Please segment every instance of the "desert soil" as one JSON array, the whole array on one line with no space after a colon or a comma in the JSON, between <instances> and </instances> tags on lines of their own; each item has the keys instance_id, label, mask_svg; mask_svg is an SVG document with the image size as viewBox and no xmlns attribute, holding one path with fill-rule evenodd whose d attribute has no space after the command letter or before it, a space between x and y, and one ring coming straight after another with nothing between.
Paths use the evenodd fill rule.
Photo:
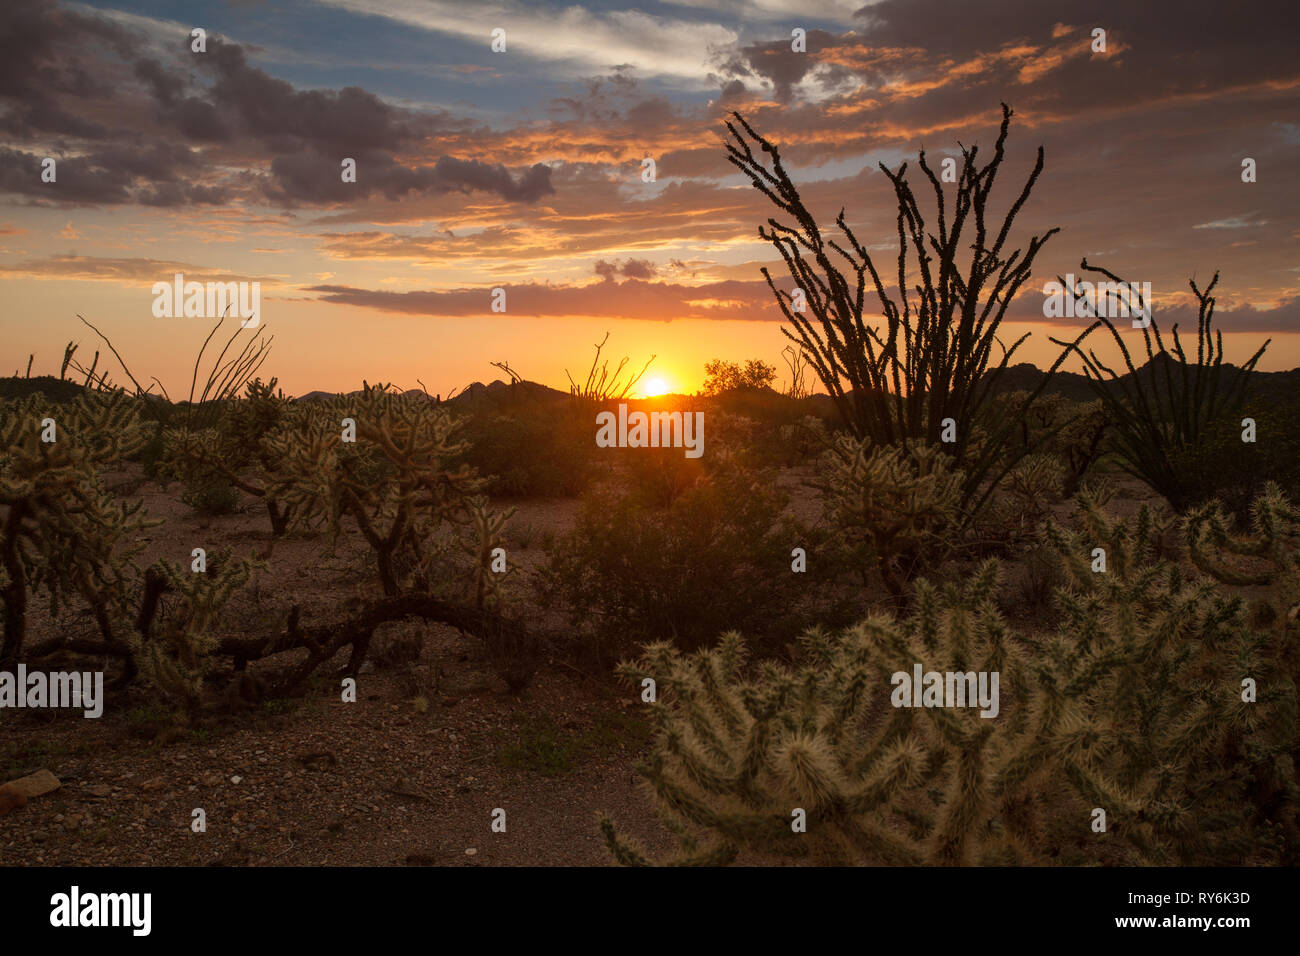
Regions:
<instances>
[{"instance_id":1,"label":"desert soil","mask_svg":"<svg viewBox=\"0 0 1300 956\"><path fill-rule=\"evenodd\" d=\"M199 728L159 733L164 710L139 689L109 697L103 717L92 721L72 712L6 710L0 716L0 783L45 767L63 786L0 818L0 865L590 865L610 863L596 821L603 812L654 852L672 845L632 770L647 745L647 728L636 696L557 662L547 663L520 697L512 697L483 660L479 642L451 628L427 624L419 661L364 670L354 703L343 703L335 669L321 668L301 700L263 702ZM336 618L374 592L361 540L346 536L334 545L322 534L283 539L232 612L250 634L276 628L290 604L299 603L306 621ZM238 514L203 520L178 501L175 492L119 474L120 490L144 497L149 513L165 522L150 534L142 565L161 557L186 565L193 546L245 554L266 548L268 523L256 500L245 499ZM520 501L507 540L520 567L536 567L546 537L571 525L577 501ZM86 627L86 622L51 620L34 606L28 640L38 641L60 626ZM492 813L506 810L506 833L491 831ZM194 810L206 814L206 833L192 832Z\"/></svg>"}]
</instances>

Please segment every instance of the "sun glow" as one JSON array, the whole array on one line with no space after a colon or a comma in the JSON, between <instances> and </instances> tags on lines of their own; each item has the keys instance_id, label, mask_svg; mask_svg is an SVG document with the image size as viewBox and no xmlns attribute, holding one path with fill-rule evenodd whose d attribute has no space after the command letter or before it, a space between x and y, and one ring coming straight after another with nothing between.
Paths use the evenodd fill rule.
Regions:
<instances>
[{"instance_id":1,"label":"sun glow","mask_svg":"<svg viewBox=\"0 0 1300 956\"><path fill-rule=\"evenodd\" d=\"M669 387L663 378L655 377L648 380L643 389L644 396L648 398L658 397L665 394L669 391Z\"/></svg>"}]
</instances>

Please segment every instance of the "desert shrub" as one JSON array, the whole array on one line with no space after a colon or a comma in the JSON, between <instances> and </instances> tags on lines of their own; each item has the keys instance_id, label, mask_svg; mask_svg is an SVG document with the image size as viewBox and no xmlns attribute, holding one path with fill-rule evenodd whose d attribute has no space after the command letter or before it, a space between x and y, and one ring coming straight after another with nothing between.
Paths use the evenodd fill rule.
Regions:
<instances>
[{"instance_id":1,"label":"desert shrub","mask_svg":"<svg viewBox=\"0 0 1300 956\"><path fill-rule=\"evenodd\" d=\"M219 474L208 473L195 476L186 482L181 498L183 502L191 507L198 514L205 517L228 515L236 512L239 498L238 492L230 482Z\"/></svg>"},{"instance_id":2,"label":"desert shrub","mask_svg":"<svg viewBox=\"0 0 1300 956\"><path fill-rule=\"evenodd\" d=\"M880 446L840 434L824 458L824 467L819 482L830 523L840 530L847 559L860 573L865 584L876 574L896 601L903 601L908 583L925 567L935 565L951 551L958 531L962 476L952 465L952 458L935 448L917 444L907 448Z\"/></svg>"},{"instance_id":3,"label":"desert shrub","mask_svg":"<svg viewBox=\"0 0 1300 956\"><path fill-rule=\"evenodd\" d=\"M1170 450L1170 464L1179 476L1189 502L1204 503L1217 498L1240 525L1249 525L1252 504L1270 481L1292 496L1300 495L1300 401L1284 402L1254 400L1244 404L1238 416L1209 422L1196 445ZM1244 418L1251 418L1255 422L1256 440L1248 443L1242 440Z\"/></svg>"},{"instance_id":4,"label":"desert shrub","mask_svg":"<svg viewBox=\"0 0 1300 956\"><path fill-rule=\"evenodd\" d=\"M781 464L790 466L803 464L826 451L831 442L830 433L823 418L815 415L803 415L797 421L780 425L777 433L781 448Z\"/></svg>"},{"instance_id":5,"label":"desert shrub","mask_svg":"<svg viewBox=\"0 0 1300 956\"><path fill-rule=\"evenodd\" d=\"M585 490L593 476L595 423L582 416L568 403L516 409L509 414L482 412L468 417L459 434L466 447L459 460L472 467L487 480L487 490L495 495L526 497L573 497Z\"/></svg>"},{"instance_id":6,"label":"desert shrub","mask_svg":"<svg viewBox=\"0 0 1300 956\"><path fill-rule=\"evenodd\" d=\"M1014 635L995 608L998 568L991 560L969 581L937 588L918 580L914 612L906 617L876 615L845 631L809 630L794 665L750 661L745 641L732 632L713 649L689 655L662 641L619 669L628 681L656 680L655 748L642 771L680 836L678 863L730 862L743 850L857 863L1112 863L1215 865L1294 861L1297 845L1295 621L1278 612L1262 634L1243 600L1229 592L1220 579L1266 583L1276 613L1295 595L1299 513L1273 489L1256 507L1256 535L1235 540L1213 510L1188 517L1188 544L1210 576L1199 577L1159 553L1158 523L1146 508L1130 521L1115 521L1085 498L1078 531L1049 525L1047 538L1069 583L1059 590L1060 625L1047 635ZM916 663L937 671L1000 673L999 713L987 720L974 708L899 706L897 674L909 675ZM650 862L605 819L602 825L614 858L630 865ZM1108 549L1107 572L1093 573L1090 549L1099 542ZM796 808L806 812L806 833L791 827ZM1095 809L1106 811L1106 830L1094 831ZM1257 677L1259 697L1247 696L1247 676ZM1245 572L1242 561L1268 565L1268 571Z\"/></svg>"},{"instance_id":7,"label":"desert shrub","mask_svg":"<svg viewBox=\"0 0 1300 956\"><path fill-rule=\"evenodd\" d=\"M1034 539L1042 522L1050 513L1050 506L1061 499L1068 477L1061 459L1052 454L1034 453L1022 457L1003 479L999 494L990 501L976 521L977 543L1004 550L1021 546Z\"/></svg>"},{"instance_id":8,"label":"desert shrub","mask_svg":"<svg viewBox=\"0 0 1300 956\"><path fill-rule=\"evenodd\" d=\"M705 478L707 473L702 459L691 459L684 456L681 448L637 448L636 455L623 455L623 485L630 495L646 506L654 508L667 508L683 494Z\"/></svg>"},{"instance_id":9,"label":"desert shrub","mask_svg":"<svg viewBox=\"0 0 1300 956\"><path fill-rule=\"evenodd\" d=\"M243 398L232 397L212 405L203 416L215 424L201 429L186 418L167 432L166 473L179 477L188 486L197 486L220 500L223 486L263 500L275 536L283 535L298 517L294 503L273 491L282 480L283 459L279 452L285 442L291 442L310 412L276 390L276 379L266 382L256 378L246 383Z\"/></svg>"},{"instance_id":10,"label":"desert shrub","mask_svg":"<svg viewBox=\"0 0 1300 956\"><path fill-rule=\"evenodd\" d=\"M728 436L734 451L745 453L749 462L758 467L786 467L806 463L828 448L828 418L809 412L810 407L817 407L808 400L797 401L769 390L762 392L735 391L708 400L705 413L711 442L719 436Z\"/></svg>"},{"instance_id":11,"label":"desert shrub","mask_svg":"<svg viewBox=\"0 0 1300 956\"><path fill-rule=\"evenodd\" d=\"M705 364L706 377L701 393L710 396L739 391L769 391L776 379L776 369L759 359L749 359L742 365L715 358Z\"/></svg>"},{"instance_id":12,"label":"desert shrub","mask_svg":"<svg viewBox=\"0 0 1300 956\"><path fill-rule=\"evenodd\" d=\"M166 451L166 443L163 426L157 423L147 432L149 436L137 455L138 460L141 465L144 476L151 481L165 481L165 473L162 468Z\"/></svg>"},{"instance_id":13,"label":"desert shrub","mask_svg":"<svg viewBox=\"0 0 1300 956\"><path fill-rule=\"evenodd\" d=\"M630 641L669 638L688 648L711 640L739 618L769 633L780 631L781 615L790 588L790 533L779 520L786 499L764 479L734 460L721 463L664 507L657 507L638 491L599 490L585 498L573 530L556 541L544 573L545 597L566 606L575 625L587 625L595 653L616 652Z\"/></svg>"}]
</instances>

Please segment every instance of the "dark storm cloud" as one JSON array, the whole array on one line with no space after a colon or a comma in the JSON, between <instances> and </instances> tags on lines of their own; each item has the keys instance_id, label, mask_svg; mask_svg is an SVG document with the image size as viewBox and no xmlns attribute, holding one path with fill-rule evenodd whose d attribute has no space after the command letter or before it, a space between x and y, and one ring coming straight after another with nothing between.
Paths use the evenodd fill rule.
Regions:
<instances>
[{"instance_id":1,"label":"dark storm cloud","mask_svg":"<svg viewBox=\"0 0 1300 956\"><path fill-rule=\"evenodd\" d=\"M356 86L336 90L296 90L292 85L248 64L242 47L215 37L209 40L207 54L196 58L197 64L216 78L210 92L213 103L224 113L236 116L243 129L281 151L309 146L328 151L346 150L361 142L376 150L395 150L414 141L436 124L436 120L417 121L411 113L390 106L376 96Z\"/></svg>"},{"instance_id":2,"label":"dark storm cloud","mask_svg":"<svg viewBox=\"0 0 1300 956\"><path fill-rule=\"evenodd\" d=\"M43 134L97 137L105 134L105 128L94 120L66 111L58 101L64 95L80 99L104 97L111 94L87 57L71 55L77 45L106 46L124 55L133 40L128 32L107 20L57 8L51 0L25 0L0 5L0 103L4 103L0 119L0 131L21 141Z\"/></svg>"},{"instance_id":3,"label":"dark storm cloud","mask_svg":"<svg viewBox=\"0 0 1300 956\"><path fill-rule=\"evenodd\" d=\"M148 144L107 144L83 156L56 158L54 182L48 183L41 178L44 156L0 146L0 192L22 195L53 202L93 205L112 205L133 202L154 206L172 206L223 202L227 197L225 191L182 181L182 173L200 166L200 158L182 145L155 142Z\"/></svg>"},{"instance_id":4,"label":"dark storm cloud","mask_svg":"<svg viewBox=\"0 0 1300 956\"><path fill-rule=\"evenodd\" d=\"M312 150L274 157L271 166L274 183L266 192L274 198L310 202L331 202L378 194L396 200L409 193L490 192L512 201L532 202L554 191L549 167L538 163L516 179L502 166L444 156L431 166L407 167L397 163L389 156L371 150L349 158L356 159L356 182L343 182L341 160Z\"/></svg>"},{"instance_id":5,"label":"dark storm cloud","mask_svg":"<svg viewBox=\"0 0 1300 956\"><path fill-rule=\"evenodd\" d=\"M550 168L540 163L516 172L484 158L464 159L436 151L439 139L472 135L471 124L444 112L424 113L399 109L355 85L336 90L302 90L249 64L242 46L210 34L205 53L191 52L189 37L168 40L171 56L142 55L149 38L98 16L75 14L44 1L0 7L0 130L14 143L58 135L58 180L44 184L40 178L41 155L8 146L0 154L0 190L52 203L170 206L259 198L292 203L336 203L378 194L394 200L410 193L484 192L527 204L554 192ZM359 172L356 184L341 182L342 159L357 159ZM121 128L123 111L133 118L152 118L153 128Z\"/></svg>"}]
</instances>

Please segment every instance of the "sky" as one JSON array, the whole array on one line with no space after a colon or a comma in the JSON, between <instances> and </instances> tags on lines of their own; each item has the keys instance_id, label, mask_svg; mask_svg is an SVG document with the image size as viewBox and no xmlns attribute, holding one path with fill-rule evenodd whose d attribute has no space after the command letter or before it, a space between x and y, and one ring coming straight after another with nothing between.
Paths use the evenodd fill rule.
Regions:
<instances>
[{"instance_id":1,"label":"sky","mask_svg":"<svg viewBox=\"0 0 1300 956\"><path fill-rule=\"evenodd\" d=\"M1048 337L1074 337L1083 320L1043 317L1043 284L1088 262L1151 286L1156 322L1196 329L1189 285L1220 273L1215 314L1231 362L1273 339L1259 367L1274 370L1300 366L1300 17L1292 0L1249 3L1016 0L954 3L937 0L684 0L628 4L415 0L330 0L83 3L7 0L0 15L0 372L58 373L66 343L80 342L79 358L101 346L78 314L106 333L141 381L156 377L174 398L184 396L212 318L156 315L156 282L258 282L261 331L275 340L263 372L292 394L357 389L364 378L442 393L502 375L488 363L505 360L525 378L567 389L566 369L581 378L607 331L606 355L627 356L674 392L699 389L706 360L758 358L782 368L782 316L759 270L768 265L780 289L796 285L757 228L778 211L726 160L724 123L734 110L776 145L810 209L829 227L840 210L884 272L897 270L897 205L885 174L925 149L932 165L974 144L991 149L1006 101L1015 113L991 213L1000 222L1044 147L1045 168L1010 237L1016 248L1058 226L1007 314L1004 340L1032 333L1015 357L1046 365L1058 354ZM355 160L355 182L344 182L343 160ZM504 311L493 311L493 289L504 289Z\"/></svg>"}]
</instances>

